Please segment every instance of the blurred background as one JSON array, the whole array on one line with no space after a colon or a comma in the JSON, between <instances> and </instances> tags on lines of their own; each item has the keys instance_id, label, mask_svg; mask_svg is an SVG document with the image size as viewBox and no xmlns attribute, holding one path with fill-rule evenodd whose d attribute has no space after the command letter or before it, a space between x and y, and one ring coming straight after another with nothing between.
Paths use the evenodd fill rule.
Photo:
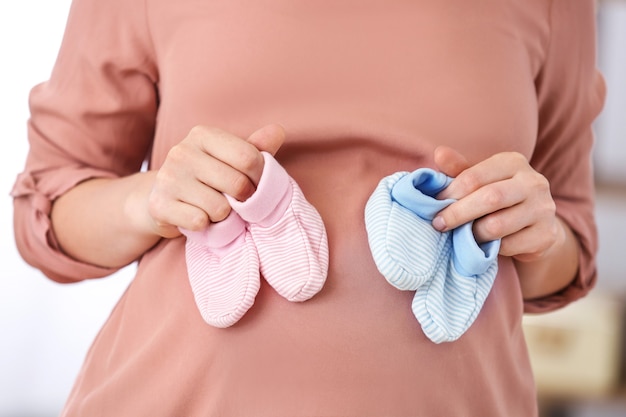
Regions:
<instances>
[{"instance_id":1,"label":"blurred background","mask_svg":"<svg viewBox=\"0 0 626 417\"><path fill-rule=\"evenodd\" d=\"M0 5L0 124L4 151L0 155L0 353L0 417L52 417L58 415L88 348L103 322L131 279L133 267L128 268L107 279L62 286L49 281L22 261L14 245L11 219L12 205L9 193L15 177L22 169L27 149L26 136L27 98L30 88L48 77L58 50L71 0L3 0ZM597 143L594 152L597 183L597 218L600 234L599 283L592 295L557 312L539 316L526 316L524 324L538 387L542 417L609 417L626 416L626 319L626 0L601 0L598 5L599 43L599 65L605 75L609 89L605 109L596 124Z\"/></svg>"}]
</instances>

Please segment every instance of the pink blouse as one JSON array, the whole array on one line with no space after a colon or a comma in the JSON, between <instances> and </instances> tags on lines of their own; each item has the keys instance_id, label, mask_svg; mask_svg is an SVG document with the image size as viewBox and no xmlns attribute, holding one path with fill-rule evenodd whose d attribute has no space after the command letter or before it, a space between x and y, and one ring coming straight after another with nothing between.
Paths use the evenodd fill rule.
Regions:
<instances>
[{"instance_id":1,"label":"pink blouse","mask_svg":"<svg viewBox=\"0 0 626 417\"><path fill-rule=\"evenodd\" d=\"M358 0L322 1L74 0L64 40L50 80L32 89L29 128L30 154L14 188L16 241L22 256L56 282L72 282L109 275L113 270L77 262L61 253L49 225L50 202L81 181L95 177L120 177L139 171L147 158L150 169L159 169L169 149L198 124L214 126L244 137L267 123L281 123L287 130L287 140L276 156L322 216L329 238L330 262L327 283L318 295L304 303L290 303L263 284L252 308L236 325L223 330L205 324L196 308L185 268L184 237L162 241L139 260L137 274L92 345L65 409L63 416L536 416L535 390L521 326L522 313L554 310L586 294L594 283L597 240L593 216L593 186L590 154L593 138L590 126L602 107L606 88L595 66L594 2L590 0ZM367 244L363 213L366 200L382 177L397 171L433 166L432 151L439 144L451 145L475 162L501 151L521 151L549 179L559 214L580 238L580 270L575 282L558 294L524 303L512 259L501 257L496 281L475 324L456 342L434 345L424 336L410 309L412 294L392 288L377 271Z\"/></svg>"}]
</instances>

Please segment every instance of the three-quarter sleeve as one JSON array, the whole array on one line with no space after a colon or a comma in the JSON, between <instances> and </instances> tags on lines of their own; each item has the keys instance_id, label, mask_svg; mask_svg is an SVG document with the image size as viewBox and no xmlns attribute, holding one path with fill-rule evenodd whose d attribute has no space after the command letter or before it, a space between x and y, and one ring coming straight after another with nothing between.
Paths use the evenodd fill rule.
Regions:
<instances>
[{"instance_id":1,"label":"three-quarter sleeve","mask_svg":"<svg viewBox=\"0 0 626 417\"><path fill-rule=\"evenodd\" d=\"M158 98L156 88L158 77L146 17L144 0L121 1L73 0L62 44L49 80L33 88L30 94L29 103L31 115L28 122L29 149L24 170L18 176L11 193L14 200L14 230L17 247L24 260L57 282L70 282L109 275L115 270L79 262L67 256L60 250L51 227L50 212L53 201L80 182L92 178L112 178L124 176L139 171L149 151L154 132Z\"/></svg>"},{"instance_id":2,"label":"three-quarter sleeve","mask_svg":"<svg viewBox=\"0 0 626 417\"><path fill-rule=\"evenodd\" d=\"M579 269L575 280L567 287L556 294L525 302L526 312L541 312L557 309L585 295L594 286L596 279L596 255L598 240L594 216L594 188L592 158L593 133L592 123L601 110L605 96L604 80L596 67L595 4L593 0L553 0L550 11L551 34L544 63L536 82L539 110L539 124L537 145L530 163L549 180L558 215L571 227L579 242Z\"/></svg>"}]
</instances>

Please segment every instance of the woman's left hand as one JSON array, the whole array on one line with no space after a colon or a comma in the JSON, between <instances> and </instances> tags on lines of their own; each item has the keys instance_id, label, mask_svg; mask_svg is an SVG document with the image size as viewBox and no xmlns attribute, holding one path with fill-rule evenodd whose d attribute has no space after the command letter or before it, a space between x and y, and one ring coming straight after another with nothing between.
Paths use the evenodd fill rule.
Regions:
<instances>
[{"instance_id":1,"label":"woman's left hand","mask_svg":"<svg viewBox=\"0 0 626 417\"><path fill-rule=\"evenodd\" d=\"M550 191L550 184L546 178L531 167L526 157L516 152L505 152L496 154L472 166L463 155L448 147L440 146L435 151L435 162L440 170L454 179L449 186L438 195L437 199L452 198L458 200L441 211L433 221L433 226L440 231L447 231L473 220L473 229L477 242L483 242L501 239L500 254L511 257L522 262L532 262L540 260L554 246L566 239L564 226L556 215L556 207Z\"/></svg>"}]
</instances>

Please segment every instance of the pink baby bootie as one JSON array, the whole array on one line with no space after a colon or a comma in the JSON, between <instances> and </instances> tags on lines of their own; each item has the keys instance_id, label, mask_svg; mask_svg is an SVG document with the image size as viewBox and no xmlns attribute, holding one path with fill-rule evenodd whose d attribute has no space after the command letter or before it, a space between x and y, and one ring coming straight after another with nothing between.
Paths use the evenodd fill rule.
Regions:
<instances>
[{"instance_id":1,"label":"pink baby bootie","mask_svg":"<svg viewBox=\"0 0 626 417\"><path fill-rule=\"evenodd\" d=\"M185 253L189 279L197 306L204 320L212 326L223 328L231 326L241 319L253 304L260 287L259 261L256 249L246 224L233 210L225 220L210 225L202 231L196 232L180 229L187 238Z\"/></svg>"},{"instance_id":2,"label":"pink baby bootie","mask_svg":"<svg viewBox=\"0 0 626 417\"><path fill-rule=\"evenodd\" d=\"M278 293L289 301L299 302L308 300L321 290L326 280L329 259L327 237L324 224L318 212L305 198L300 188L279 163L268 153L262 152L265 159L265 167L256 191L248 200L241 202L227 196L232 207L249 225L249 230L258 252L261 274Z\"/></svg>"}]
</instances>

